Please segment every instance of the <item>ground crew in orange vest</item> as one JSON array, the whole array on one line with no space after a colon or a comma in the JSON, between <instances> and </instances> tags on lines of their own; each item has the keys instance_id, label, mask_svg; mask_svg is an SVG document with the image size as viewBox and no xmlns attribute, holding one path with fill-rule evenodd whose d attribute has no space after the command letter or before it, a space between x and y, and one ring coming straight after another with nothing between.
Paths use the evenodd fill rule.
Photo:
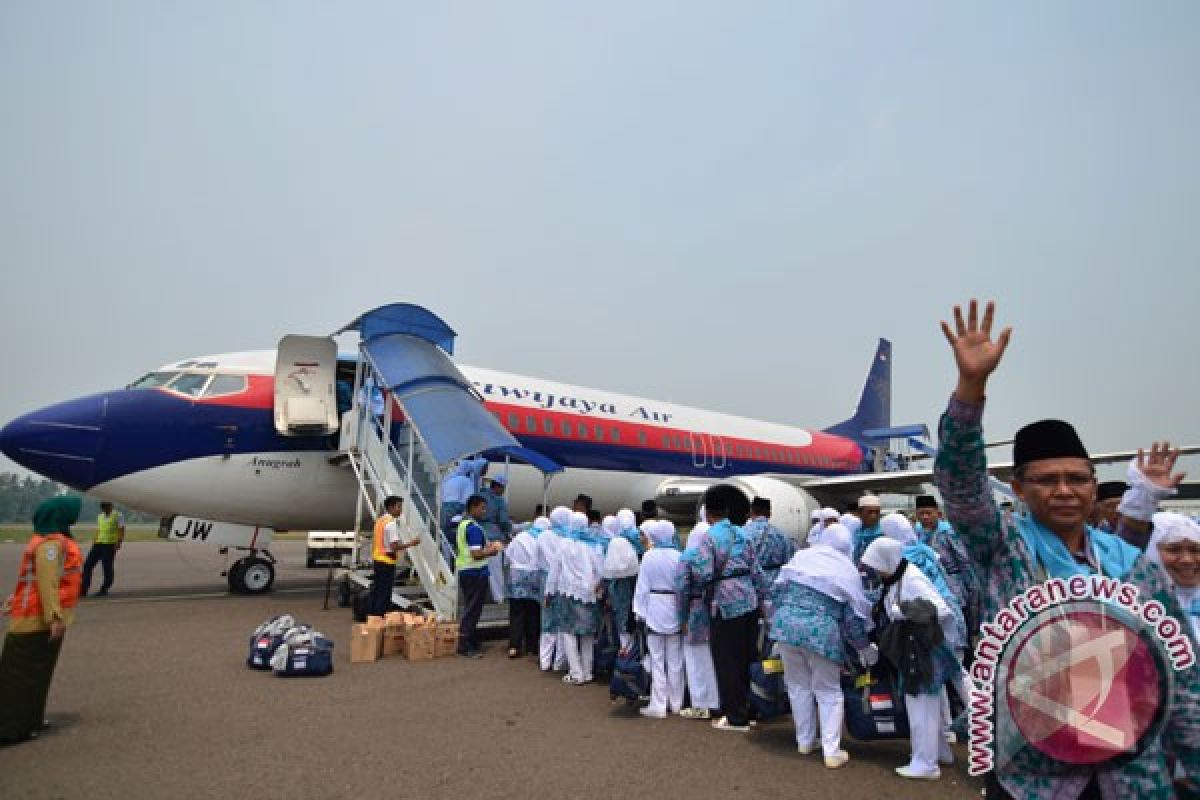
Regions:
<instances>
[{"instance_id":1,"label":"ground crew in orange vest","mask_svg":"<svg viewBox=\"0 0 1200 800\"><path fill-rule=\"evenodd\" d=\"M13 744L33 738L45 727L45 708L50 685L66 629L72 623L80 592L82 555L70 532L70 526L77 521L81 508L80 497L59 496L43 502L35 511L33 517L34 533L24 551L16 590L4 603L3 610L11 618L0 657L0 745Z\"/></svg>"},{"instance_id":2,"label":"ground crew in orange vest","mask_svg":"<svg viewBox=\"0 0 1200 800\"><path fill-rule=\"evenodd\" d=\"M420 542L417 538L407 542L401 542L400 532L403 503L402 498L393 495L386 498L384 502L385 514L378 518L375 523L372 544L373 577L369 608L370 615L382 615L388 611L395 581L396 566L397 558L400 552L414 547Z\"/></svg>"}]
</instances>

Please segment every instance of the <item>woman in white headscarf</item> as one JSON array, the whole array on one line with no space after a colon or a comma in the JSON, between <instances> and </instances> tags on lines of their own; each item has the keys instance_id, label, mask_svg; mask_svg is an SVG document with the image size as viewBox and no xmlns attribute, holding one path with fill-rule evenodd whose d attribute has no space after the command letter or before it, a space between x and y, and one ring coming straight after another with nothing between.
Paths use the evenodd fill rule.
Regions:
<instances>
[{"instance_id":1,"label":"woman in white headscarf","mask_svg":"<svg viewBox=\"0 0 1200 800\"><path fill-rule=\"evenodd\" d=\"M1153 530L1145 552L1148 559L1163 567L1183 611L1189 617L1194 645L1200 645L1200 523L1182 514L1171 512L1158 512L1152 516Z\"/></svg>"},{"instance_id":2,"label":"woman in white headscarf","mask_svg":"<svg viewBox=\"0 0 1200 800\"><path fill-rule=\"evenodd\" d=\"M720 709L720 701L710 640L711 636L711 616L700 587L693 587L688 579L690 573L681 562L676 571L676 585L686 606L686 619L683 631L683 646L685 669L690 706L680 712L682 717L696 719L709 719L713 710ZM696 524L688 535L684 555L695 552L707 534L710 525L703 521Z\"/></svg>"},{"instance_id":3,"label":"woman in white headscarf","mask_svg":"<svg viewBox=\"0 0 1200 800\"><path fill-rule=\"evenodd\" d=\"M592 668L595 638L600 625L601 570L603 565L602 545L588 531L588 520L585 514L574 512L570 518L570 530L559 551L558 564L550 606L555 614L555 626L562 634L569 670L563 681L569 684L580 685L593 681Z\"/></svg>"},{"instance_id":4,"label":"woman in white headscarf","mask_svg":"<svg viewBox=\"0 0 1200 800\"><path fill-rule=\"evenodd\" d=\"M925 685L903 687L910 729L912 755L909 765L896 768L897 775L908 778L934 780L940 777L939 763L952 763L953 755L942 734L941 719L941 694L947 682L952 681L961 670L952 652L944 641L932 650L932 677ZM944 637L948 639L955 634L955 616L941 594L919 568L911 565L903 558L903 543L882 535L870 543L862 555L861 564L874 570L882 577L884 589L882 605L890 622L904 622L915 601L923 600L932 606Z\"/></svg>"},{"instance_id":5,"label":"woman in white headscarf","mask_svg":"<svg viewBox=\"0 0 1200 800\"><path fill-rule=\"evenodd\" d=\"M611 519L614 532L609 541L604 564L603 573L608 600L619 637L621 648L627 647L631 641L630 628L633 598L639 567L638 554L630 542L620 535L619 524L616 517L607 517L606 522Z\"/></svg>"},{"instance_id":6,"label":"woman in white headscarf","mask_svg":"<svg viewBox=\"0 0 1200 800\"><path fill-rule=\"evenodd\" d=\"M649 705L640 710L642 715L657 718L681 711L684 697L684 666L681 631L683 602L675 579L681 552L674 546L675 528L670 521L658 521L649 528L651 547L643 559L633 598L633 612L646 623L648 648L652 667L651 698Z\"/></svg>"},{"instance_id":7,"label":"woman in white headscarf","mask_svg":"<svg viewBox=\"0 0 1200 800\"><path fill-rule=\"evenodd\" d=\"M548 518L539 517L528 529L517 534L505 549L504 557L508 566L506 592L509 599L509 658L517 658L524 653L532 656L538 652L540 633L540 605L544 589L544 575L539 565L537 540L550 525Z\"/></svg>"},{"instance_id":8,"label":"woman in white headscarf","mask_svg":"<svg viewBox=\"0 0 1200 800\"><path fill-rule=\"evenodd\" d=\"M560 506L551 511L548 530L537 539L538 567L544 573L541 612L541 633L539 649L539 664L542 671L566 670L567 666L565 646L556 616L551 608L557 601L553 590L559 575L559 552L569 533L571 510Z\"/></svg>"},{"instance_id":9,"label":"woman in white headscarf","mask_svg":"<svg viewBox=\"0 0 1200 800\"><path fill-rule=\"evenodd\" d=\"M814 711L814 697L820 718L821 746L826 768L840 768L850 759L840 745L845 705L840 685L841 666L848 660L844 644L848 643L861 660L873 665L878 653L866 638L871 626L871 606L864 593L859 572L850 559L853 549L853 536L844 526L835 523L823 529L816 544L798 551L782 569L771 590L768 621L770 638L777 642L784 665L784 677L793 714L798 752L807 755L815 750L817 727Z\"/></svg>"}]
</instances>

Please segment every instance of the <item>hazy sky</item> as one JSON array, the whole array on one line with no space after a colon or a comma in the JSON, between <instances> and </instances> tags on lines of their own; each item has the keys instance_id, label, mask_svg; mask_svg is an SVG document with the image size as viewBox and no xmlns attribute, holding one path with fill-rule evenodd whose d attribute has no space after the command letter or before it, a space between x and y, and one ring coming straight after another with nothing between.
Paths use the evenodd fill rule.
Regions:
<instances>
[{"instance_id":1,"label":"hazy sky","mask_svg":"<svg viewBox=\"0 0 1200 800\"><path fill-rule=\"evenodd\" d=\"M895 342L894 422L935 422L953 382L953 364L936 322L972 293L996 298L1016 336L991 392L988 436L1006 438L1023 422L1050 415L1074 420L1092 451L1134 447L1160 435L1199 444L1196 310L1200 285L1200 3L706 3L7 3L0 5L0 362L6 368L0 422L51 402L122 385L163 362L197 354L272 347L283 333L326 333L375 304L404 300L429 306L458 330L461 361L815 428L850 414L878 336Z\"/></svg>"}]
</instances>

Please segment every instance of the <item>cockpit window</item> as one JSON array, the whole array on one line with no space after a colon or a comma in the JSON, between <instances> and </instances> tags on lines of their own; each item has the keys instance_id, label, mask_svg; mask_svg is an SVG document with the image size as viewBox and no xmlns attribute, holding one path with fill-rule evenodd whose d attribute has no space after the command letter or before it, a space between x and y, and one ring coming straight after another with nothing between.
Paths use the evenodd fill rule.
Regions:
<instances>
[{"instance_id":1,"label":"cockpit window","mask_svg":"<svg viewBox=\"0 0 1200 800\"><path fill-rule=\"evenodd\" d=\"M179 372L162 371L164 372L153 372L146 375L129 385L128 389L140 389L153 388L164 386L180 374Z\"/></svg>"},{"instance_id":2,"label":"cockpit window","mask_svg":"<svg viewBox=\"0 0 1200 800\"><path fill-rule=\"evenodd\" d=\"M199 397L203 392L205 386L209 381L211 377L211 373L183 373L167 387L171 390L192 397Z\"/></svg>"},{"instance_id":3,"label":"cockpit window","mask_svg":"<svg viewBox=\"0 0 1200 800\"><path fill-rule=\"evenodd\" d=\"M229 375L219 374L214 376L213 380L208 386L204 394L205 397L233 394L243 391L246 387L246 380L245 376L239 375Z\"/></svg>"}]
</instances>

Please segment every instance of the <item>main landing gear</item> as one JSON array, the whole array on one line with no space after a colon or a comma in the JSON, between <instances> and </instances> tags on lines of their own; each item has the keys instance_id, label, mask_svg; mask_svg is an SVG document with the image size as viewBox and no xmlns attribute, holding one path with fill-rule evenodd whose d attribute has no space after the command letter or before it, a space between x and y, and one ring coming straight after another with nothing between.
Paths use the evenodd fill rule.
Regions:
<instances>
[{"instance_id":1,"label":"main landing gear","mask_svg":"<svg viewBox=\"0 0 1200 800\"><path fill-rule=\"evenodd\" d=\"M262 594L270 591L274 583L276 558L268 551L251 548L235 548L244 551L248 550L249 554L233 563L225 574L227 578L230 592L236 594ZM227 553L229 548L223 548L222 552Z\"/></svg>"}]
</instances>

